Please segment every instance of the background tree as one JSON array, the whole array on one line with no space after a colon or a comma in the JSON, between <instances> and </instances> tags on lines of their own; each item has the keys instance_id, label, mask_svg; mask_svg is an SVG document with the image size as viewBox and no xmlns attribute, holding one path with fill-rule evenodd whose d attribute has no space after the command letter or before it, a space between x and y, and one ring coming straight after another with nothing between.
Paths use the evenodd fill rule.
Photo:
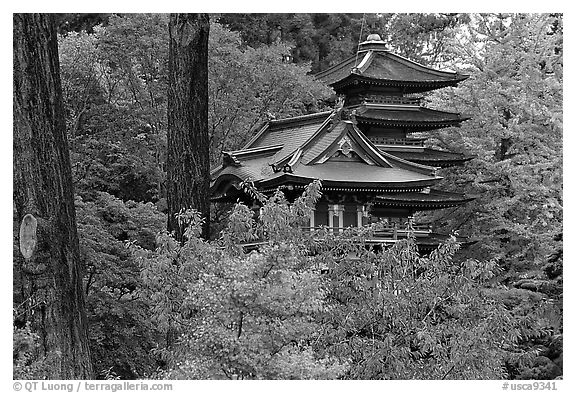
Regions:
<instances>
[{"instance_id":1,"label":"background tree","mask_svg":"<svg viewBox=\"0 0 576 393\"><path fill-rule=\"evenodd\" d=\"M85 31L89 33L93 32L95 27L100 24L106 24L111 14L105 13L82 13L72 14L66 13L68 14L55 14L55 17L57 25L58 34L67 34L71 32L78 32Z\"/></svg>"},{"instance_id":2,"label":"background tree","mask_svg":"<svg viewBox=\"0 0 576 393\"><path fill-rule=\"evenodd\" d=\"M70 32L60 38L60 60L76 193L86 200L98 199L98 192L106 192L126 201L155 202L162 211L166 210L165 168L167 129L166 113L168 76L168 14L114 14L106 18L106 25L93 27L94 33ZM216 22L211 22L209 42L209 103L208 116L211 165L219 165L221 150L238 149L253 135L258 125L273 116L277 118L306 114L325 109L331 93L329 89L309 75L310 63L285 62L285 57L292 49L284 42L252 48L242 41L239 33L232 32Z\"/></svg>"},{"instance_id":3,"label":"background tree","mask_svg":"<svg viewBox=\"0 0 576 393\"><path fill-rule=\"evenodd\" d=\"M51 16L44 14L13 14L13 66L14 174L14 195L15 221L22 223L19 240L25 255L18 257L18 266L25 319L40 336L41 353L48 358L47 376L56 379L90 379L93 375L87 336L84 296L82 285L83 268L80 257L73 199L72 179L66 134L66 127L59 71L58 50L55 24Z\"/></svg>"},{"instance_id":4,"label":"background tree","mask_svg":"<svg viewBox=\"0 0 576 393\"><path fill-rule=\"evenodd\" d=\"M327 102L332 94L331 90L308 74L310 70L310 63L296 64L285 59L292 49L286 43L274 43L253 48L243 42L239 33L230 31L218 23L212 23L209 42L209 128L211 163L214 167L220 163L222 150L233 150L241 148L254 134L259 126L273 117L278 119L312 113L327 109Z\"/></svg>"},{"instance_id":5,"label":"background tree","mask_svg":"<svg viewBox=\"0 0 576 393\"><path fill-rule=\"evenodd\" d=\"M470 78L458 88L436 93L429 98L433 107L467 113L473 117L460 127L441 130L429 141L440 147L477 156L463 167L452 168L444 174L447 189L461 190L478 198L463 207L436 212L430 220L444 224L444 230L457 230L477 241L465 250L465 256L495 260L501 269L496 279L507 287L500 294L519 317L534 316L530 323L530 331L524 337L524 345L540 349L540 357L535 364L522 367L516 364L511 367L511 374L525 378L553 378L561 373L562 309L562 268L558 257L553 257L561 246L563 214L562 133L563 71L562 16L555 14L487 14L471 16L471 22L461 27L462 33L448 47Z\"/></svg>"},{"instance_id":6,"label":"background tree","mask_svg":"<svg viewBox=\"0 0 576 393\"><path fill-rule=\"evenodd\" d=\"M204 216L203 236L209 237L209 221L210 213L209 196L210 174L208 127L208 49L209 19L208 14L171 14L169 25L168 131L167 180L168 230L174 231L178 240L183 240L184 228L178 223L176 214L185 209L195 208Z\"/></svg>"},{"instance_id":7,"label":"background tree","mask_svg":"<svg viewBox=\"0 0 576 393\"><path fill-rule=\"evenodd\" d=\"M330 14L326 13L304 14L227 14L219 15L217 20L232 30L240 33L244 42L253 47L283 43L291 46L291 61L298 63L311 62L311 71L315 73L337 64L346 58L355 54L360 41L364 41L370 33L378 33L394 52L424 64L438 64L447 60L446 54L447 44L456 32L455 27L468 22L470 15L454 13L398 14L383 13L377 14Z\"/></svg>"},{"instance_id":8,"label":"background tree","mask_svg":"<svg viewBox=\"0 0 576 393\"><path fill-rule=\"evenodd\" d=\"M438 92L431 102L437 107L443 102L451 102L451 109L469 114L473 117L458 129L440 130L434 142L443 147L462 146L477 157L467 165L450 172L450 181L479 198L475 203L465 206L466 214L459 214L459 228L469 231L481 241L476 246L496 258L513 265L517 262L538 260L549 254L554 248L553 237L561 232L562 216L562 47L560 32L551 33L556 17L536 15L478 15L475 22L466 27L470 41L452 45L467 66L464 71L471 74L470 80L458 88L444 93Z\"/></svg>"},{"instance_id":9,"label":"background tree","mask_svg":"<svg viewBox=\"0 0 576 393\"><path fill-rule=\"evenodd\" d=\"M72 32L60 38L60 55L65 103L68 117L68 130L71 143L71 156L76 190L85 200L97 198L97 192L107 192L121 199L148 202L157 202L165 196L164 184L165 172L164 166L166 145L166 102L168 51L167 15L136 14L120 17L116 15L109 16L107 27L97 26L94 33Z\"/></svg>"},{"instance_id":10,"label":"background tree","mask_svg":"<svg viewBox=\"0 0 576 393\"><path fill-rule=\"evenodd\" d=\"M87 317L90 328L88 333L96 378L140 379L150 377L157 368L162 365L161 360L154 350L160 339L160 333L151 320L150 299L140 295L141 282L139 267L135 257L126 244L133 244L145 250L154 250L156 246L156 235L164 230L166 225L166 216L158 211L154 204L129 201L125 202L107 193L99 192L93 199L87 200L76 197L76 209L81 257L86 265L85 286Z\"/></svg>"}]
</instances>

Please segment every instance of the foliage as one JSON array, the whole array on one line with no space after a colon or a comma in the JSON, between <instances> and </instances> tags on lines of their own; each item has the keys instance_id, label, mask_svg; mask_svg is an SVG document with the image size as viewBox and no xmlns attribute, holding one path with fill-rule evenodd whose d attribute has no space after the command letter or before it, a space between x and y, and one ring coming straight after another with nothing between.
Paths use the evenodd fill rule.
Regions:
<instances>
[{"instance_id":1,"label":"foliage","mask_svg":"<svg viewBox=\"0 0 576 393\"><path fill-rule=\"evenodd\" d=\"M394 52L414 60L422 64L441 68L455 60L450 48L453 41L458 39L458 33L461 26L467 26L470 22L471 14L457 13L419 13L417 14L388 14L386 24L382 27L383 37L388 37L390 48Z\"/></svg>"},{"instance_id":2,"label":"foliage","mask_svg":"<svg viewBox=\"0 0 576 393\"><path fill-rule=\"evenodd\" d=\"M209 116L211 148L211 159L214 165L220 161L221 150L232 150L240 148L255 132L255 127L272 118L281 118L313 113L323 108L321 100L330 96L329 88L307 75L309 68L306 64L300 65L282 61L290 49L287 45L278 43L254 48L243 46L239 34L230 32L217 23L212 23L209 44Z\"/></svg>"},{"instance_id":3,"label":"foliage","mask_svg":"<svg viewBox=\"0 0 576 393\"><path fill-rule=\"evenodd\" d=\"M13 379L46 379L51 375L50 368L54 366L51 362L49 358L55 355L43 356L39 352L40 342L40 336L32 331L29 323L22 328L13 327Z\"/></svg>"},{"instance_id":4,"label":"foliage","mask_svg":"<svg viewBox=\"0 0 576 393\"><path fill-rule=\"evenodd\" d=\"M139 250L146 296L153 300L154 322L168 335L162 352L170 367L164 376L172 378L263 378L442 379L501 378L506 376L504 365L511 349L517 352L516 359L525 358L531 354L517 345L524 329L493 291L503 287L493 283L495 264L469 260L459 263L452 259L458 245L453 239L428 256L419 256L413 239L400 242L389 249L376 251L364 242L377 227L349 230L338 236L324 230L311 234L299 229L320 194L320 186L318 182L309 185L305 194L289 204L280 191L269 197L248 189L263 205L256 222L252 211L242 204L235 205L218 244L210 244L198 238L199 215L193 213L186 216L190 223L187 242L181 247L167 235L162 236L161 246L155 252ZM238 244L261 241L259 249L245 255Z\"/></svg>"},{"instance_id":5,"label":"foliage","mask_svg":"<svg viewBox=\"0 0 576 393\"><path fill-rule=\"evenodd\" d=\"M561 280L548 276L545 269L557 270L561 263L555 262L556 267L547 265L547 256L555 252L557 245L553 238L562 233L562 100L562 18L558 15L543 14L515 15L475 15L459 37L450 47L465 72L472 76L459 87L448 92L439 92L429 99L435 107L468 113L473 117L458 129L447 129L438 133L433 141L437 146L477 156L464 167L451 169L446 175L445 187L457 189L478 197L475 201L463 207L434 214L433 221L446 223L447 227L457 228L478 242L466 252L476 258L495 258L502 270L498 277L502 283L524 290L522 306L514 311L518 317L529 314L541 316L532 320L534 326L547 326L548 334L525 339L533 342L535 348L541 348L541 341L557 342L556 338L561 332ZM533 291L546 295L541 301L534 302L527 291ZM539 378L543 375L536 371L531 378ZM548 378L559 375L557 369ZM519 370L516 375L528 375ZM558 357L558 350L550 351ZM528 304L531 311L523 310ZM450 107L442 106L449 101Z\"/></svg>"},{"instance_id":6,"label":"foliage","mask_svg":"<svg viewBox=\"0 0 576 393\"><path fill-rule=\"evenodd\" d=\"M160 15L140 14L124 18L111 16L107 28L98 27L94 34L80 33L71 33L60 39L60 58L65 102L68 113L68 129L71 142L71 157L77 192L84 197L89 197L94 190L108 192L124 200L157 201L161 196L162 167L166 138L165 132L166 44L162 38L166 35L164 18Z\"/></svg>"},{"instance_id":7,"label":"foliage","mask_svg":"<svg viewBox=\"0 0 576 393\"><path fill-rule=\"evenodd\" d=\"M346 377L353 379L499 379L506 376L503 365L510 349L514 348L523 330L501 301L491 296L488 289L495 272L495 264L468 259L458 263L453 257L459 246L453 238L427 256L418 255L414 239L403 240L384 252L376 252L363 246L361 241L366 234L361 234L354 242L338 242L329 246L328 272L330 287L329 305L326 321L333 329L326 332L322 346L330 353L349 358L352 365Z\"/></svg>"},{"instance_id":8,"label":"foliage","mask_svg":"<svg viewBox=\"0 0 576 393\"><path fill-rule=\"evenodd\" d=\"M148 201L157 202L165 197L163 185L165 175L167 62L168 50L167 16L162 14L136 14L108 16L106 27L95 27L93 34L71 32L60 38L60 59L75 182L78 193L88 199L94 190L107 192L124 200ZM310 67L283 62L283 56L290 51L285 44L275 44L254 49L245 46L237 34L230 32L214 22L211 28L209 48L209 122L212 165L218 162L221 150L240 148L255 131L255 127L272 116L285 117L311 113L323 108L322 100L330 95L327 88L307 75Z\"/></svg>"},{"instance_id":9,"label":"foliage","mask_svg":"<svg viewBox=\"0 0 576 393\"><path fill-rule=\"evenodd\" d=\"M471 78L461 86L447 93L449 98L439 93L434 102L438 104L445 99L458 111L466 111L473 117L459 129L452 129L439 133L439 143L448 148L464 146L468 154L475 154L477 158L461 170L451 171L450 182L471 194L479 197L476 202L468 205L458 226L477 237L487 254L513 265L513 261L529 260L538 262L551 252L552 238L561 231L562 213L562 146L562 59L557 50L561 51L558 33L549 32L553 19L545 16L517 16L502 18L486 18L481 21L492 25L476 31L470 26L472 33L483 34L482 50L463 59L470 67ZM471 47L465 41L462 46Z\"/></svg>"},{"instance_id":10,"label":"foliage","mask_svg":"<svg viewBox=\"0 0 576 393\"><path fill-rule=\"evenodd\" d=\"M249 46L268 45L282 42L292 46L291 57L295 63L312 62L311 69L314 73L337 64L346 58L355 54L359 43L365 40L370 33L378 33L394 52L425 64L438 64L447 60L443 54L448 48L449 39L455 36L456 27L469 21L469 16L465 14L428 13L424 14L329 14L325 13L307 14L288 14L224 14L219 16L218 21L233 30L240 32L242 38Z\"/></svg>"},{"instance_id":11,"label":"foliage","mask_svg":"<svg viewBox=\"0 0 576 393\"><path fill-rule=\"evenodd\" d=\"M78 197L76 201L78 228L82 257L85 261L86 267L85 289L89 324L89 336L95 369L100 377L104 377L106 373L124 378L142 378L151 374L158 364L151 351L157 339L155 326L151 323L148 299L139 296L138 290L142 285L139 275L139 267L125 244L136 244L145 249L155 249L155 236L165 225L165 217L150 203L124 202L106 193L98 193L95 200L86 202Z\"/></svg>"},{"instance_id":12,"label":"foliage","mask_svg":"<svg viewBox=\"0 0 576 393\"><path fill-rule=\"evenodd\" d=\"M342 372L343 365L328 357L317 358L310 345L319 331L315 315L322 311L322 278L317 269L306 260L296 243L272 242L254 253L246 255L239 250L235 240L240 236L245 237L244 229L254 227L255 232L266 231L272 236L280 234L276 229L286 230L274 222L263 220L255 222L244 205L237 205L231 215L231 225L241 232L228 231L223 234L220 246L209 244L198 238L200 219L197 214L187 215L187 241L182 247L167 235L161 236L161 246L154 252L140 251L143 280L147 286L145 293L153 302L154 321L167 335L164 353L170 367L167 376L171 378L246 378L267 379L334 378ZM274 198L263 208L278 211L277 219L282 222L281 211L285 220L299 221L298 215L288 214L295 208ZM307 205L310 210L310 202L314 196L310 195L307 202L301 200L298 206ZM318 185L309 187L310 193L317 193Z\"/></svg>"},{"instance_id":13,"label":"foliage","mask_svg":"<svg viewBox=\"0 0 576 393\"><path fill-rule=\"evenodd\" d=\"M106 24L111 14L101 13L82 13L72 14L68 13L66 14L55 14L56 23L57 25L58 33L65 35L72 32L80 32L84 31L92 34L94 27L95 27L101 24Z\"/></svg>"}]
</instances>

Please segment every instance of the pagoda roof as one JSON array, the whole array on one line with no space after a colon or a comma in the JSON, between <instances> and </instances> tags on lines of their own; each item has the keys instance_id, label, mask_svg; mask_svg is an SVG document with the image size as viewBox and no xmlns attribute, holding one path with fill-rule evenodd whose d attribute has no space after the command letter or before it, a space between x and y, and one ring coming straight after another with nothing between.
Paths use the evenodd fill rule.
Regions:
<instances>
[{"instance_id":1,"label":"pagoda roof","mask_svg":"<svg viewBox=\"0 0 576 393\"><path fill-rule=\"evenodd\" d=\"M460 126L461 122L470 119L467 117L463 117L458 113L435 110L415 105L400 105L378 104L363 104L355 109L357 121L361 123L368 123L398 127L416 127L420 129L434 129L451 126Z\"/></svg>"},{"instance_id":2,"label":"pagoda roof","mask_svg":"<svg viewBox=\"0 0 576 393\"><path fill-rule=\"evenodd\" d=\"M376 196L375 205L385 206L402 207L416 208L420 210L434 209L459 206L474 199L463 194L437 190L433 189L427 189L420 192L409 192L382 194Z\"/></svg>"},{"instance_id":3,"label":"pagoda roof","mask_svg":"<svg viewBox=\"0 0 576 393\"><path fill-rule=\"evenodd\" d=\"M270 121L264 125L250 141L243 147L242 151L246 149L279 145L283 146L276 153L276 161L280 158L292 153L305 142L322 128L333 111L323 112L286 119Z\"/></svg>"},{"instance_id":4,"label":"pagoda roof","mask_svg":"<svg viewBox=\"0 0 576 393\"><path fill-rule=\"evenodd\" d=\"M457 165L473 159L475 157L465 155L461 153L452 152L418 146L414 146L405 147L399 145L395 146L377 145L380 150L384 151L403 159L421 164L439 167L447 167Z\"/></svg>"},{"instance_id":5,"label":"pagoda roof","mask_svg":"<svg viewBox=\"0 0 576 393\"><path fill-rule=\"evenodd\" d=\"M365 137L352 121L341 119L342 110L267 123L243 149L231 152L223 152L223 163L211 172L212 181L211 188L214 192L225 182L237 184L243 181L252 181L260 189L275 187L286 184L306 184L319 178L325 186L372 190L417 190L434 184L441 179L436 173L437 168L408 161L379 149Z\"/></svg>"},{"instance_id":6,"label":"pagoda roof","mask_svg":"<svg viewBox=\"0 0 576 393\"><path fill-rule=\"evenodd\" d=\"M280 172L260 180L261 187L275 187L283 183L307 184L316 179L321 179L324 187L333 187L337 186L355 189L391 189L411 187L417 189L432 184L436 178L424 175L400 168L384 168L359 162L335 162L329 161L323 164L313 165L299 165L290 172Z\"/></svg>"},{"instance_id":7,"label":"pagoda roof","mask_svg":"<svg viewBox=\"0 0 576 393\"><path fill-rule=\"evenodd\" d=\"M455 86L460 82L468 78L468 75L461 74L454 72L437 70L420 64L399 55L393 53L379 45L367 46L356 55L351 57L336 65L316 74L315 77L338 91L347 86L360 83L400 88L406 93L423 92L449 86Z\"/></svg>"}]
</instances>

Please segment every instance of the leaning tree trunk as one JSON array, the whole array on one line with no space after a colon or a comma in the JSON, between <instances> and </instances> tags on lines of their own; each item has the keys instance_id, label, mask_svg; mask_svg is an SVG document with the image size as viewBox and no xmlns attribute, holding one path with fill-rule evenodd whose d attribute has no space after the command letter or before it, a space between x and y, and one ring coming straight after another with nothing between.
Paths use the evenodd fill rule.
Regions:
<instances>
[{"instance_id":1,"label":"leaning tree trunk","mask_svg":"<svg viewBox=\"0 0 576 393\"><path fill-rule=\"evenodd\" d=\"M72 181L60 78L56 29L52 16L45 14L13 14L13 155L14 185L13 196L16 218L22 224L18 236L22 255L17 255L26 290L27 317L33 328L41 336L41 349L50 365L50 377L54 379L90 379L93 374L88 344L84 297L82 289L82 278L83 268L80 257L73 198Z\"/></svg>"},{"instance_id":2,"label":"leaning tree trunk","mask_svg":"<svg viewBox=\"0 0 576 393\"><path fill-rule=\"evenodd\" d=\"M210 183L209 164L208 115L208 48L209 18L207 14L171 14L169 24L169 76L168 99L168 135L167 178L168 230L174 233L179 242L183 240L184 228L179 226L175 215L183 209L193 208L200 212L205 219L202 231L203 237L208 238L210 208L209 203L209 187Z\"/></svg>"}]
</instances>

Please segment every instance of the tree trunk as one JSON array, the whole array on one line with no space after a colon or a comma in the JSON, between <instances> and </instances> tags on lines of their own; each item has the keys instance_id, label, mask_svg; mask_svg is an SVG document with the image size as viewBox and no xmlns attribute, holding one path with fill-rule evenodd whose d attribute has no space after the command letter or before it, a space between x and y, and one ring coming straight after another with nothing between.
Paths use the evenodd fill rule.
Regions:
<instances>
[{"instance_id":1,"label":"tree trunk","mask_svg":"<svg viewBox=\"0 0 576 393\"><path fill-rule=\"evenodd\" d=\"M28 317L34 329L41 337L41 349L51 362L50 377L54 379L90 379L93 374L88 344L84 297L82 289L82 278L83 268L80 257L73 197L72 181L60 77L56 29L52 16L45 14L13 14L13 154L14 187L13 196L16 218L22 224L19 239L23 255L17 255L27 291Z\"/></svg>"},{"instance_id":2,"label":"tree trunk","mask_svg":"<svg viewBox=\"0 0 576 393\"><path fill-rule=\"evenodd\" d=\"M184 228L179 226L175 215L183 209L193 208L200 212L205 219L202 231L203 238L208 238L210 209L209 200L209 188L210 182L209 161L208 114L208 48L209 18L207 14L171 14L169 24L169 67L167 184L168 230L175 233L176 239L183 241Z\"/></svg>"}]
</instances>

